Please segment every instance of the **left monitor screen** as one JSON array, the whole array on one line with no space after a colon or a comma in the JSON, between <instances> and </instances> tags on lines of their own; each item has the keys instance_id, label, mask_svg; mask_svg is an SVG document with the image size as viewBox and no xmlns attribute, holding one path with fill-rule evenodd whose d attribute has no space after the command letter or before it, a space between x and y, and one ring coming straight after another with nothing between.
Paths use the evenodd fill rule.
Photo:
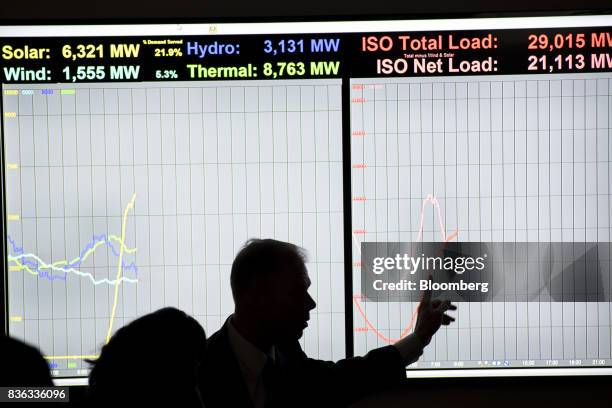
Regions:
<instances>
[{"instance_id":1,"label":"left monitor screen","mask_svg":"<svg viewBox=\"0 0 612 408\"><path fill-rule=\"evenodd\" d=\"M309 250L308 268L318 306L301 342L308 355L331 360L345 356L343 253L341 100L341 79L312 79L304 80L233 81L109 82L65 84L3 84L2 92L8 272L7 279L9 334L39 347L49 362L55 377L86 376L90 365L84 360L96 357L113 332L134 319L169 304L192 314L211 335L234 309L228 277L234 255L249 237L271 237L295 243Z\"/></svg>"}]
</instances>

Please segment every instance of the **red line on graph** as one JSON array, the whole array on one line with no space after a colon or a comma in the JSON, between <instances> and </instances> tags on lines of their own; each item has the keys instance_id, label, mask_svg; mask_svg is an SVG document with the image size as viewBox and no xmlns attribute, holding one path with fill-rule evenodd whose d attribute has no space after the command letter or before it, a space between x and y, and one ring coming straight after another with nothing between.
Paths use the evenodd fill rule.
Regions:
<instances>
[{"instance_id":1,"label":"red line on graph","mask_svg":"<svg viewBox=\"0 0 612 408\"><path fill-rule=\"evenodd\" d=\"M368 327L375 332L378 337L387 343L392 344L405 337L412 329L418 313L418 306L412 315L409 323L400 336L399 339L394 339L387 337L378 330L367 317L362 307L358 301L363 297L360 295L356 295L352 297L359 312L364 319Z\"/></svg>"},{"instance_id":2,"label":"red line on graph","mask_svg":"<svg viewBox=\"0 0 612 408\"><path fill-rule=\"evenodd\" d=\"M416 240L418 242L422 240L423 231L424 227L425 209L428 204L433 206L436 212L440 231L441 237L443 242L448 242L449 240L447 236L445 227L443 221L441 210L438 199L432 194L428 194L422 203L419 220L419 227ZM454 235L453 237L457 235L457 230L455 230Z\"/></svg>"},{"instance_id":3,"label":"red line on graph","mask_svg":"<svg viewBox=\"0 0 612 408\"><path fill-rule=\"evenodd\" d=\"M438 199L432 194L428 194L422 203L419 218L419 227L416 240L417 242L422 241L423 235L425 211L427 205L433 206L437 216L441 237L443 242L448 242L457 238L458 234L458 229L447 235L442 216L440 205ZM393 339L382 334L368 318L359 301L365 296L361 295L354 295L353 300L359 312L370 329L374 331L379 338L388 344L392 344L403 338L411 332L418 314L418 305L412 315L410 321L398 339ZM355 237L355 234L353 234L354 241L359 250L360 246Z\"/></svg>"}]
</instances>

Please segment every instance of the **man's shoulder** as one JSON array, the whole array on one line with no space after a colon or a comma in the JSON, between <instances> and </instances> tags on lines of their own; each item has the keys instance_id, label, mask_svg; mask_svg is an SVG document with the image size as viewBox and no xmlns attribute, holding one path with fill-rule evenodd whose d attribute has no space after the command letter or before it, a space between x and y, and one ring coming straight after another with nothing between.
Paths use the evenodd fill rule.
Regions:
<instances>
[{"instance_id":1,"label":"man's shoulder","mask_svg":"<svg viewBox=\"0 0 612 408\"><path fill-rule=\"evenodd\" d=\"M207 343L206 352L208 361L212 361L225 358L228 353L231 353L231 349L228 335L226 325L224 325L217 331L207 339Z\"/></svg>"},{"instance_id":2,"label":"man's shoulder","mask_svg":"<svg viewBox=\"0 0 612 408\"><path fill-rule=\"evenodd\" d=\"M209 382L213 383L224 377L236 377L236 372L239 372L239 366L230 344L226 326L224 324L220 329L208 338L206 347L205 358L201 367L201 376L205 378Z\"/></svg>"},{"instance_id":3,"label":"man's shoulder","mask_svg":"<svg viewBox=\"0 0 612 408\"><path fill-rule=\"evenodd\" d=\"M200 390L206 407L216 408L219 407L251 407L248 391L243 379L238 362L232 350L230 343L226 325L225 325L207 339L207 347L205 360L201 367L200 376Z\"/></svg>"},{"instance_id":4,"label":"man's shoulder","mask_svg":"<svg viewBox=\"0 0 612 408\"><path fill-rule=\"evenodd\" d=\"M227 342L228 340L226 326L224 325L207 339L208 344L218 344L222 342Z\"/></svg>"}]
</instances>

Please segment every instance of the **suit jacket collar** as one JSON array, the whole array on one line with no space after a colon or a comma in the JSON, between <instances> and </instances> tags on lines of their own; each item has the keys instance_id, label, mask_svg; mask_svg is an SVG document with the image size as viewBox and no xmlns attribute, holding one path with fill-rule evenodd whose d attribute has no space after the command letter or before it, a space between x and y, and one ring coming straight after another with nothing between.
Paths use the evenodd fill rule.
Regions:
<instances>
[{"instance_id":1,"label":"suit jacket collar","mask_svg":"<svg viewBox=\"0 0 612 408\"><path fill-rule=\"evenodd\" d=\"M232 349L229 338L228 331L228 318L222 327L208 340L207 356L208 363L205 364L205 372L203 376L204 382L201 387L204 395L206 394L206 390L210 389L212 395L223 395L223 401L215 401L214 406L241 407L253 407L251 399L241 371L239 363ZM204 400L206 405L206 397Z\"/></svg>"}]
</instances>

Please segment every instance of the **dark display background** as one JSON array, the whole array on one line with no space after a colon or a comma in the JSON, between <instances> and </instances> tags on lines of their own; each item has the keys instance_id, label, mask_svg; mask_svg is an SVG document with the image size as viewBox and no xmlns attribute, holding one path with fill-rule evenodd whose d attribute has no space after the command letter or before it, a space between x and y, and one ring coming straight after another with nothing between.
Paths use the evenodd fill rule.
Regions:
<instances>
[{"instance_id":1,"label":"dark display background","mask_svg":"<svg viewBox=\"0 0 612 408\"><path fill-rule=\"evenodd\" d=\"M561 69L555 68L554 73L604 72L610 69L595 69L591 67L591 54L606 53L609 47L593 48L591 41L591 33L609 32L611 27L590 27L586 28L572 28L440 31L377 33L258 35L160 36L60 38L54 37L32 39L28 38L0 39L0 44L21 48L25 46L32 48L50 48L51 59L22 59L0 60L0 67L21 67L33 69L44 67L52 70L52 80L47 82L65 82L62 69L69 65L73 73L77 66L105 65L140 65L139 81L163 81L168 79L156 79L155 70L174 69L178 72L178 80L199 80L189 78L187 64L200 64L209 67L251 64L259 65L257 78L245 79L274 79L264 76L261 65L265 62L304 62L307 68L305 75L281 77L286 79L309 78L330 78L391 77L412 76L546 74L552 72L547 70L529 71L529 56L548 56L548 65L554 65L555 56L582 55L586 64L583 69L570 68L565 62ZM413 74L410 68L406 74L379 75L376 70L377 58L401 59L405 53L452 52L457 66L460 60L483 60L491 56L497 62L495 72L471 72L449 73L446 69L442 72ZM547 35L551 44L556 34L574 36L579 33L584 35L585 45L581 48L567 46L567 40L561 48L545 49L529 49L530 35ZM240 45L240 55L212 55L201 59L193 55L187 55L187 42L197 42L201 44L219 43ZM456 40L463 37L481 38L491 35L496 39L497 48L470 50L449 50L447 38L451 33ZM424 36L430 39L442 34L442 48L436 50L402 51L397 36L409 34L413 38ZM73 60L62 58L62 46L71 44L74 53L78 44L104 45L104 58L84 58ZM394 39L394 46L390 51L362 52L362 38L364 36L388 36ZM110 43L141 44L138 58L109 58ZM311 61L341 61L337 75L309 75L308 68ZM312 52L310 48L311 40L339 40L338 52ZM303 52L280 52L278 42L289 39L303 42ZM184 53L181 57L154 57L153 52L154 48L179 49ZM145 40L164 39L183 40L183 45L145 45L141 43ZM266 54L264 50L264 40L271 40L279 49L278 55ZM108 77L100 81L77 81L82 82L113 82ZM230 80L233 78L209 78L209 80ZM15 83L41 82L20 80ZM434 61L438 58L427 58L426 61Z\"/></svg>"},{"instance_id":2,"label":"dark display background","mask_svg":"<svg viewBox=\"0 0 612 408\"><path fill-rule=\"evenodd\" d=\"M359 16L371 18L375 16L428 15L438 19L442 15L452 16L478 13L484 16L493 16L497 13L524 13L535 14L568 13L580 10L603 11L611 7L609 0L586 0L582 1L560 0L523 0L505 1L473 0L457 1L453 0L421 1L383 0L378 1L358 0L310 0L306 2L295 2L283 0L250 1L246 0L223 1L207 0L177 0L170 3L162 0L138 1L106 0L92 0L85 2L78 0L47 1L43 0L32 0L17 2L3 2L0 18L9 19L112 19L117 20L151 18L163 19L182 18L212 18L269 19L281 16L290 16L294 18L309 18L322 16L329 19L333 16Z\"/></svg>"}]
</instances>

